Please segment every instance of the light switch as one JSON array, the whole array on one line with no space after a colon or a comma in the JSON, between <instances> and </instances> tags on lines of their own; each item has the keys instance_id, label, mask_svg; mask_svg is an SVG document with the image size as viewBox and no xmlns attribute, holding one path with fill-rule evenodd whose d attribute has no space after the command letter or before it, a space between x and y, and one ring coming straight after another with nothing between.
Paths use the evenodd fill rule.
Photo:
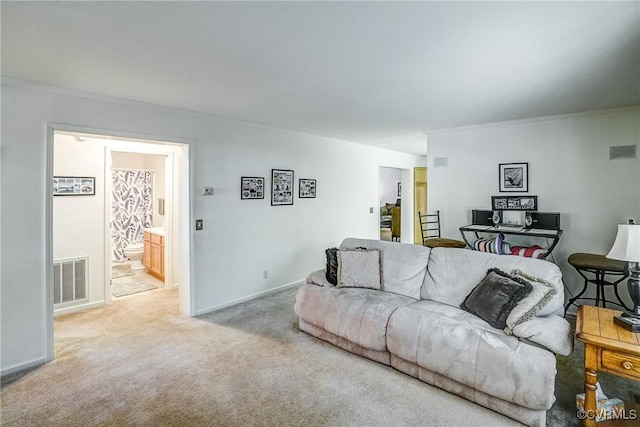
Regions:
<instances>
[{"instance_id":1,"label":"light switch","mask_svg":"<svg viewBox=\"0 0 640 427\"><path fill-rule=\"evenodd\" d=\"M195 224L195 228L197 231L202 230L203 230L203 219L196 219Z\"/></svg>"}]
</instances>

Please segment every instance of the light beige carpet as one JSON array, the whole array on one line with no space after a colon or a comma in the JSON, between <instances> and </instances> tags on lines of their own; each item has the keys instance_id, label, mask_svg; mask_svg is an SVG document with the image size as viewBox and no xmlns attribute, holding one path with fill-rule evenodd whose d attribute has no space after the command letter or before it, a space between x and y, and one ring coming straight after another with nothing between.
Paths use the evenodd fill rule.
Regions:
<instances>
[{"instance_id":1,"label":"light beige carpet","mask_svg":"<svg viewBox=\"0 0 640 427\"><path fill-rule=\"evenodd\" d=\"M392 369L344 351L298 331L293 305L295 288L198 318L190 318L177 312L177 292L158 289L116 300L106 307L59 317L55 323L56 357L54 361L26 373L5 378L2 385L1 426L78 426L139 425L166 426L465 426L514 426L516 422L456 396L425 384Z\"/></svg>"}]
</instances>

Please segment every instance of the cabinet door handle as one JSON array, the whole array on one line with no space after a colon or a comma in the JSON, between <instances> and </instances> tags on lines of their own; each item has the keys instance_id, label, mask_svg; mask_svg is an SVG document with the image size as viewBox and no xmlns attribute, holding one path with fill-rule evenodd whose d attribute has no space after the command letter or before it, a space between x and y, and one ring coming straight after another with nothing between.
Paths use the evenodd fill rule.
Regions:
<instances>
[{"instance_id":1,"label":"cabinet door handle","mask_svg":"<svg viewBox=\"0 0 640 427\"><path fill-rule=\"evenodd\" d=\"M633 365L632 363L628 361L624 361L622 364L623 368L627 370L629 370L633 369Z\"/></svg>"}]
</instances>

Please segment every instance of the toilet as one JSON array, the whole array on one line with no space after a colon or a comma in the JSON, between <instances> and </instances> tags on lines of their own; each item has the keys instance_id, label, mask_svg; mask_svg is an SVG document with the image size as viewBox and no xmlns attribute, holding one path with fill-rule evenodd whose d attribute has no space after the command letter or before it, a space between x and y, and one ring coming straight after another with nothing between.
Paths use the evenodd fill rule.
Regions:
<instances>
[{"instance_id":1,"label":"toilet","mask_svg":"<svg viewBox=\"0 0 640 427\"><path fill-rule=\"evenodd\" d=\"M124 254L131 262L130 268L133 270L145 269L141 261L143 257L144 249L144 243L137 243L135 244L130 244L124 248Z\"/></svg>"}]
</instances>

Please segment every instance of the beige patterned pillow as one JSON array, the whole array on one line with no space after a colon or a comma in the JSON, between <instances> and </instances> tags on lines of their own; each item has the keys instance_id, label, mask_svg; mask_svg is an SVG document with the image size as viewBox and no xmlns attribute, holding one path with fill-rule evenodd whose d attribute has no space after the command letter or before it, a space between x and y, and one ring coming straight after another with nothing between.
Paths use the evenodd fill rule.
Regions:
<instances>
[{"instance_id":1,"label":"beige patterned pillow","mask_svg":"<svg viewBox=\"0 0 640 427\"><path fill-rule=\"evenodd\" d=\"M365 288L378 290L382 290L380 250L373 250L341 250L337 252L338 264L337 287L346 287Z\"/></svg>"},{"instance_id":2,"label":"beige patterned pillow","mask_svg":"<svg viewBox=\"0 0 640 427\"><path fill-rule=\"evenodd\" d=\"M557 292L554 285L542 279L536 278L525 273L520 270L516 269L511 272L512 276L518 277L527 281L534 287L530 294L518 303L508 316L506 322L507 325L504 330L506 334L512 334L513 329L518 325L534 317L551 299Z\"/></svg>"}]
</instances>

